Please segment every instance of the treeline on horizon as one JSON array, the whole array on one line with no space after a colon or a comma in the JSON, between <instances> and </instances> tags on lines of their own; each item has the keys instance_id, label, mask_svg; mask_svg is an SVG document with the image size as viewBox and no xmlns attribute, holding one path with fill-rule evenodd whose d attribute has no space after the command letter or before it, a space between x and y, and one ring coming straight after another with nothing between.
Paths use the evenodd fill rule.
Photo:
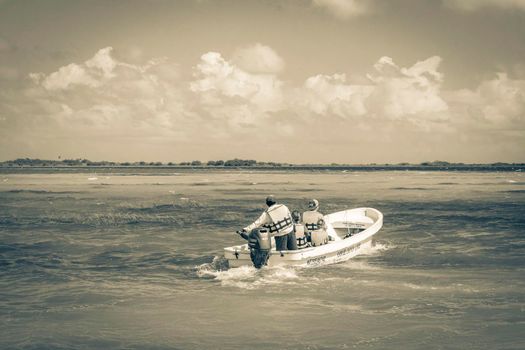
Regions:
<instances>
[{"instance_id":1,"label":"treeline on horizon","mask_svg":"<svg viewBox=\"0 0 525 350\"><path fill-rule=\"evenodd\" d=\"M234 159L228 160L212 160L205 162L197 160L177 163L175 162L148 162L144 161L128 162L96 161L91 161L87 159L80 159L46 160L26 158L19 158L17 159L0 162L0 167L29 167L33 166L38 167L111 167L313 167L317 166L326 167L409 167L450 167L448 166L461 167L491 166L493 167L516 166L524 166L525 163L505 163L501 162L493 163L476 164L462 163L453 163L445 161L428 161L417 164L409 163L405 162L392 164L385 163L385 164L372 163L368 164L341 164L337 163L323 164L299 164L268 162L259 162L255 160Z\"/></svg>"}]
</instances>

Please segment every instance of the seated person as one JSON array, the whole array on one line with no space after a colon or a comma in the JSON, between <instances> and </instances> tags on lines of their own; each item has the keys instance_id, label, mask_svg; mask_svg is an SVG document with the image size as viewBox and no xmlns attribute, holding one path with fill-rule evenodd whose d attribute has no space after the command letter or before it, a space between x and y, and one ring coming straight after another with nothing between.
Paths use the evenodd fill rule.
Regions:
<instances>
[{"instance_id":1,"label":"seated person","mask_svg":"<svg viewBox=\"0 0 525 350\"><path fill-rule=\"evenodd\" d=\"M301 219L301 214L296 210L295 209L292 213L292 217L294 224L294 230L298 249L304 248L308 246L308 238L305 231L304 224L300 223Z\"/></svg>"},{"instance_id":2,"label":"seated person","mask_svg":"<svg viewBox=\"0 0 525 350\"><path fill-rule=\"evenodd\" d=\"M312 231L319 230L321 227L318 226L319 220L323 219L324 215L318 211L319 209L319 202L315 199L311 199L308 204L308 210L302 214L302 221L305 226L307 231Z\"/></svg>"},{"instance_id":3,"label":"seated person","mask_svg":"<svg viewBox=\"0 0 525 350\"><path fill-rule=\"evenodd\" d=\"M313 246L325 244L328 242L328 237L325 228L324 215L318 211L319 209L319 202L315 199L311 199L308 204L308 210L303 213L302 217L302 221L304 225L306 230L310 235L310 240Z\"/></svg>"}]
</instances>

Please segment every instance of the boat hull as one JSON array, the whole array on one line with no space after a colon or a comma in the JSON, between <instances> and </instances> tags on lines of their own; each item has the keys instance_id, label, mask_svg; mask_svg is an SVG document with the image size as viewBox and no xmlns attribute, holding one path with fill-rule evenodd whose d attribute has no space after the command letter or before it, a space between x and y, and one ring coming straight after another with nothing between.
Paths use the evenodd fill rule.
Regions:
<instances>
[{"instance_id":1,"label":"boat hull","mask_svg":"<svg viewBox=\"0 0 525 350\"><path fill-rule=\"evenodd\" d=\"M266 266L274 266L283 265L309 267L324 265L345 261L361 253L372 245L373 236L382 228L383 218L382 213L375 209L371 208L357 208L325 215L325 220L327 227L327 232L330 239L329 243L316 247L309 247L292 251L278 251L272 250ZM228 262L230 267L248 266L252 266L252 262L250 259L250 250L246 244L224 248L224 255ZM352 231L354 234L349 235Z\"/></svg>"}]
</instances>

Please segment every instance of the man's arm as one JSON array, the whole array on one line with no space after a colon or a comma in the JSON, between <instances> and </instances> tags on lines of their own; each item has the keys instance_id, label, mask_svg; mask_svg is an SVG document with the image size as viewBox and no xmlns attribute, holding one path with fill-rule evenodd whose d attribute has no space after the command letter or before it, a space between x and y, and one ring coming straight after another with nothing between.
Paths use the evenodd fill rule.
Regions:
<instances>
[{"instance_id":1,"label":"man's arm","mask_svg":"<svg viewBox=\"0 0 525 350\"><path fill-rule=\"evenodd\" d=\"M244 228L245 231L249 232L253 229L259 227L269 222L269 216L265 210L258 219L251 224Z\"/></svg>"}]
</instances>

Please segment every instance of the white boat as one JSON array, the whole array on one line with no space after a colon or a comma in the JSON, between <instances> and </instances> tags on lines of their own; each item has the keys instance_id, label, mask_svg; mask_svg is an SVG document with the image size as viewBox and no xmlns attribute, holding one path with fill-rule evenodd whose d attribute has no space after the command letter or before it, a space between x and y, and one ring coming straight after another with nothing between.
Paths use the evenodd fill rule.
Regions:
<instances>
[{"instance_id":1,"label":"white boat","mask_svg":"<svg viewBox=\"0 0 525 350\"><path fill-rule=\"evenodd\" d=\"M359 254L365 249L372 246L372 237L381 229L383 222L383 214L378 210L371 208L356 208L325 215L324 219L329 240L327 244L290 251L276 251L272 248L266 265L271 267L278 265L309 266L325 265L347 260ZM224 255L228 262L230 267L252 266L248 244L243 244L224 248Z\"/></svg>"}]
</instances>

